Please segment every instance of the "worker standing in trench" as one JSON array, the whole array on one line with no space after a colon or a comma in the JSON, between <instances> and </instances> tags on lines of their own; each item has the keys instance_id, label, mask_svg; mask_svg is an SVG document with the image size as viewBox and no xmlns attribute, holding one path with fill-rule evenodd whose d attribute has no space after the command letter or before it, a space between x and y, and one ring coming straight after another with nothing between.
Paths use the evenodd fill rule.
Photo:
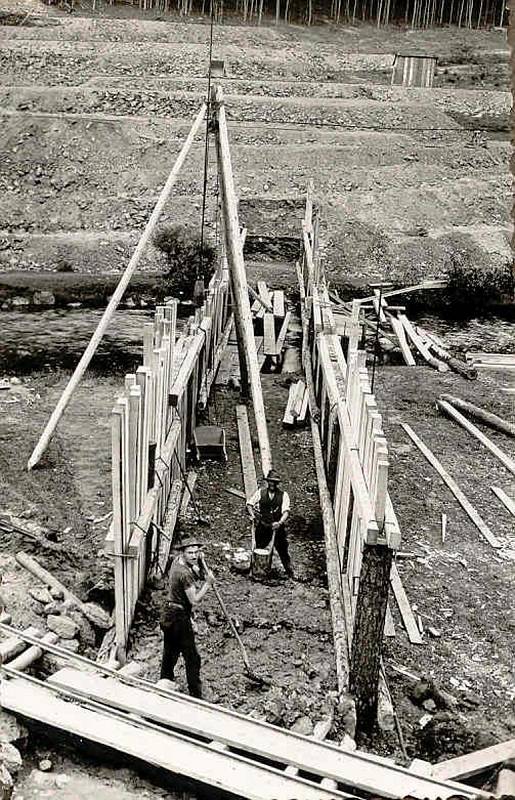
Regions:
<instances>
[{"instance_id":1,"label":"worker standing in trench","mask_svg":"<svg viewBox=\"0 0 515 800\"><path fill-rule=\"evenodd\" d=\"M160 678L174 681L174 672L179 656L183 655L185 663L188 688L190 695L197 698L202 698L202 686L200 676L201 659L197 649L191 615L193 607L199 604L214 584L215 580L213 573L208 569L204 569L200 556L202 543L194 537L186 536L178 546L182 552L172 565L170 571L168 598L165 601L161 614L160 624L164 635L164 643Z\"/></svg>"},{"instance_id":2,"label":"worker standing in trench","mask_svg":"<svg viewBox=\"0 0 515 800\"><path fill-rule=\"evenodd\" d=\"M270 543L275 531L275 538L274 545L280 558L286 573L290 578L294 578L294 572L290 558L285 526L290 510L290 499L288 493L278 488L281 478L275 470L271 469L266 476L266 488L261 489L249 498L246 507L248 515L255 524L255 544L257 548L266 548Z\"/></svg>"}]
</instances>

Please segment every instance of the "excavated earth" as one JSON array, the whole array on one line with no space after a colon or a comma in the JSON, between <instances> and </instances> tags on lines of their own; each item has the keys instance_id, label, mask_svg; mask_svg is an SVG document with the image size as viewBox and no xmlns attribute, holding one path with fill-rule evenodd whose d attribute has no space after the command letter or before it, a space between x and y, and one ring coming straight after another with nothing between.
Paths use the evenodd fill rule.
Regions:
<instances>
[{"instance_id":1,"label":"excavated earth","mask_svg":"<svg viewBox=\"0 0 515 800\"><path fill-rule=\"evenodd\" d=\"M50 556L26 539L2 535L4 591L15 626L37 623L36 604L28 599L29 577L15 566L13 553L25 548L85 597L112 604L111 563L103 550L110 506L110 412L125 371L139 364L138 332L159 289L164 263L150 246L129 307L119 312L95 367L83 380L38 471L26 473L25 463L69 376L69 368L99 317L91 287L112 287L132 251L205 93L209 28L198 21L131 19L132 9L102 6L96 16L65 15L30 0L9 0L24 25L0 25L0 110L6 147L0 166L0 319L7 335L0 346L0 370L15 381L0 392L0 510L22 515L54 533L66 554ZM250 280L264 276L272 287L292 287L306 183L312 177L321 212L321 248L331 282L349 291L386 278L399 283L444 275L452 256L488 270L510 260L509 75L507 43L503 31L415 31L370 27L250 27L230 24L215 27L213 57L225 59L227 76L223 81L241 220L247 225L246 255ZM458 394L513 419L511 374L483 374L473 383L425 367L380 366L376 389L391 450L391 493L403 534L402 549L414 555L398 562L403 582L425 625L441 635L410 646L392 600L396 636L384 645L387 671L410 756L439 759L514 736L513 524L489 488L496 484L511 492L511 476L464 432L437 414L433 401L443 391ZM334 699L335 679L321 527L309 433L283 430L281 422L293 374L262 376L275 459L294 502L289 534L299 579L288 582L277 564L268 583L254 583L230 570L228 555L235 547L248 546L249 533L240 501L223 489L242 486L234 413L237 393L217 389L209 418L227 430L228 465L207 462L198 468L198 501L211 526L196 529L193 514L186 525L201 533L228 605L239 626L256 670L271 677L274 686L259 693L245 680L237 653L212 596L199 616L199 641L207 690L212 700L281 725L308 728L327 714ZM97 758L90 760L38 737L27 754L15 797L107 798L174 796L159 776L143 777ZM491 550L402 431L399 422L409 422L453 474L504 545L501 555ZM432 317L424 322L458 349L514 351L514 323L493 318L455 323ZM161 642L157 619L163 589L158 583L143 596L134 628L132 656L152 680L158 677ZM163 219L199 228L202 200L203 135L199 135ZM392 663L429 678L460 698L459 713L419 726L427 711L411 700L411 681L393 670ZM408 89L389 85L394 54L403 51L439 56L434 89ZM211 150L207 200L207 234L217 241L213 212L217 189ZM400 755L393 733L360 743L378 753ZM57 297L56 308L29 305L42 287ZM36 765L49 754L55 771L45 778ZM344 713L337 713L331 738L341 739ZM491 434L500 447L515 456L512 440ZM448 515L448 538L441 544L440 513Z\"/></svg>"}]
</instances>

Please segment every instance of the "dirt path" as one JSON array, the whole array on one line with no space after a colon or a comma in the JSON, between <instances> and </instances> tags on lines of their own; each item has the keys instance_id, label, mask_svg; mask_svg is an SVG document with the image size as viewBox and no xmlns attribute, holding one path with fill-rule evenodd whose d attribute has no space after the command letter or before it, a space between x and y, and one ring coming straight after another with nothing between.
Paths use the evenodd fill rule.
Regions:
<instances>
[{"instance_id":1,"label":"dirt path","mask_svg":"<svg viewBox=\"0 0 515 800\"><path fill-rule=\"evenodd\" d=\"M292 559L298 578L295 582L287 578L276 556L270 580L257 582L230 570L228 556L237 547L250 548L250 530L242 502L224 491L227 486L241 488L242 482L235 416L236 394L217 389L211 419L225 428L227 440L228 464L205 462L198 471L197 498L203 513L209 515L211 529L197 528L192 518L185 528L204 537L206 556L216 572L220 589L233 616L237 619L255 672L272 677L272 687L267 691L256 691L244 676L238 649L228 630L214 597L210 597L199 613L199 646L203 661L203 677L213 699L222 704L290 727L300 717L307 716L313 725L327 714L335 682L331 624L325 580L325 564L316 479L312 462L310 434L305 430L291 431L282 428L282 418L288 395L288 384L298 376L263 375L262 379L274 462L283 479L283 486L291 495L292 512L288 527ZM148 599L149 607L136 621L132 658L144 662L146 676L157 679L161 653L161 636L157 623L157 608L164 593L155 591ZM178 674L179 685L186 687L182 667Z\"/></svg>"}]
</instances>

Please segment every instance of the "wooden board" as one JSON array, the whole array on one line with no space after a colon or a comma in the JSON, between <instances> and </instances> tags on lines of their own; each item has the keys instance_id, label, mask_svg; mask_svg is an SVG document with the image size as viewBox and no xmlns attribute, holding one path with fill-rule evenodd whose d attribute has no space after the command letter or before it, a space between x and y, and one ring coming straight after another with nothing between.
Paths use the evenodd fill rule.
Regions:
<instances>
[{"instance_id":1,"label":"wooden board","mask_svg":"<svg viewBox=\"0 0 515 800\"><path fill-rule=\"evenodd\" d=\"M333 744L317 741L244 716L235 712L194 699L182 694L170 692L166 698L149 690L125 685L116 679L106 679L67 668L52 676L51 681L57 687L70 688L98 701L134 714L139 714L157 723L172 724L181 731L177 741L182 741L182 731L200 735L233 747L328 778L343 781L346 785L377 794L386 798L397 798L409 795L415 798L449 798L461 792L466 798L475 798L477 790L458 784L448 784L414 775L404 768L366 753L345 751ZM283 800L294 797L309 800L312 795L291 784L278 794L270 793L267 798L278 797ZM266 796L264 787L257 790L263 794L242 794L245 798ZM334 792L328 797L340 797L342 793ZM318 785L319 800L325 797ZM207 766L201 763L199 767L207 772ZM226 768L233 762L225 760ZM253 791L249 785L245 791Z\"/></svg>"},{"instance_id":2,"label":"wooden board","mask_svg":"<svg viewBox=\"0 0 515 800\"><path fill-rule=\"evenodd\" d=\"M492 485L491 489L505 506L512 515L515 516L515 500L508 496L505 491L498 487Z\"/></svg>"},{"instance_id":3,"label":"wooden board","mask_svg":"<svg viewBox=\"0 0 515 800\"><path fill-rule=\"evenodd\" d=\"M236 413L240 452L241 465L244 485L246 498L248 499L256 492L258 487L250 429L247 407L243 405L236 405Z\"/></svg>"},{"instance_id":4,"label":"wooden board","mask_svg":"<svg viewBox=\"0 0 515 800\"><path fill-rule=\"evenodd\" d=\"M384 631L384 635L389 638L392 638L396 636L395 630L395 626L389 603L387 606L385 622Z\"/></svg>"},{"instance_id":5,"label":"wooden board","mask_svg":"<svg viewBox=\"0 0 515 800\"><path fill-rule=\"evenodd\" d=\"M288 426L292 426L295 424L295 420L291 412L294 405L296 394L296 384L292 383L290 386L288 399L284 415L282 421L284 425Z\"/></svg>"},{"instance_id":6,"label":"wooden board","mask_svg":"<svg viewBox=\"0 0 515 800\"><path fill-rule=\"evenodd\" d=\"M438 763L433 766L433 776L445 780L459 778L463 779L472 777L486 770L490 767L494 766L515 757L515 738L459 757Z\"/></svg>"},{"instance_id":7,"label":"wooden board","mask_svg":"<svg viewBox=\"0 0 515 800\"><path fill-rule=\"evenodd\" d=\"M393 592L409 639L411 643L422 645L424 642L421 636L410 604L405 591L395 563L392 566L390 576L390 585Z\"/></svg>"},{"instance_id":8,"label":"wooden board","mask_svg":"<svg viewBox=\"0 0 515 800\"><path fill-rule=\"evenodd\" d=\"M284 346L289 324L291 317L291 313L289 310L284 317L284 319L276 341L276 349L277 355L280 355L282 350Z\"/></svg>"},{"instance_id":9,"label":"wooden board","mask_svg":"<svg viewBox=\"0 0 515 800\"><path fill-rule=\"evenodd\" d=\"M476 425L469 420L448 402L440 399L436 402L440 409L475 437L479 441L513 474L515 474L515 461L503 451L483 433L479 429Z\"/></svg>"},{"instance_id":10,"label":"wooden board","mask_svg":"<svg viewBox=\"0 0 515 800\"><path fill-rule=\"evenodd\" d=\"M280 290L275 290L273 297L273 313L275 318L282 319L285 317L285 304L284 291Z\"/></svg>"},{"instance_id":11,"label":"wooden board","mask_svg":"<svg viewBox=\"0 0 515 800\"><path fill-rule=\"evenodd\" d=\"M458 501L469 517L474 523L485 540L493 547L497 549L501 547L501 543L492 533L484 521L476 510L471 504L453 479L430 450L407 424L401 423L404 430L429 462L439 474Z\"/></svg>"},{"instance_id":12,"label":"wooden board","mask_svg":"<svg viewBox=\"0 0 515 800\"><path fill-rule=\"evenodd\" d=\"M389 319L393 330L396 335L405 363L410 366L415 366L416 363L407 341L403 325L401 323L395 316L391 315Z\"/></svg>"},{"instance_id":13,"label":"wooden board","mask_svg":"<svg viewBox=\"0 0 515 800\"><path fill-rule=\"evenodd\" d=\"M277 354L275 334L275 320L274 315L267 312L264 315L264 325L263 329L264 333L264 337L263 351L265 355L274 356Z\"/></svg>"},{"instance_id":14,"label":"wooden board","mask_svg":"<svg viewBox=\"0 0 515 800\"><path fill-rule=\"evenodd\" d=\"M173 775L180 775L249 800L269 800L273 797L283 799L302 796L306 800L329 800L334 797L346 798L350 796L341 792L330 792L300 778L286 775L281 771L214 748L208 745L162 729L123 717L91 706L67 702L46 686L20 678L2 681L1 694L2 707L88 740L109 747L166 770ZM140 708L141 713L146 714L146 708Z\"/></svg>"}]
</instances>

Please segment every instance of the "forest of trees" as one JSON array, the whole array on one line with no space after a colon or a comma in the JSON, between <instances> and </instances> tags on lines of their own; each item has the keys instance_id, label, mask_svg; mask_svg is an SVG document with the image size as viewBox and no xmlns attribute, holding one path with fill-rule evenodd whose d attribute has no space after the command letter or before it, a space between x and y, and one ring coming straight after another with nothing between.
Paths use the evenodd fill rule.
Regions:
<instances>
[{"instance_id":1,"label":"forest of trees","mask_svg":"<svg viewBox=\"0 0 515 800\"><path fill-rule=\"evenodd\" d=\"M138 4L141 9L157 9L164 12L178 13L185 16L196 15L214 16L217 23L230 18L257 25L275 20L276 24L289 22L311 25L322 20L345 24L364 22L371 22L378 25L397 24L418 28L452 25L469 29L506 25L508 13L507 6L509 0L132 0L133 4Z\"/></svg>"}]
</instances>

